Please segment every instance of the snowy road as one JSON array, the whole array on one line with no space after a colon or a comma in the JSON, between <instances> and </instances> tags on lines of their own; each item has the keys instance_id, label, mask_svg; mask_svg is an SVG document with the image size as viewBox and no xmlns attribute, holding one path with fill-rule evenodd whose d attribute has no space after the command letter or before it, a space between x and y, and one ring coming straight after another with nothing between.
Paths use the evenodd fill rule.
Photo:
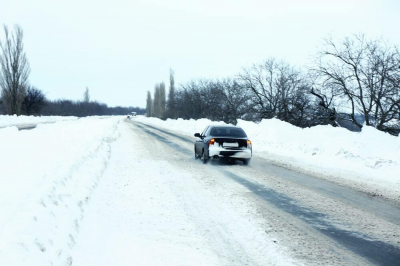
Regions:
<instances>
[{"instance_id":1,"label":"snowy road","mask_svg":"<svg viewBox=\"0 0 400 266\"><path fill-rule=\"evenodd\" d=\"M159 156L182 170L188 169L200 177L206 177L211 182L218 182L220 187L235 186L235 195L244 199L247 203L257 209L257 214L266 219L267 225L272 231L266 230L266 234L273 233L273 238L279 239L279 244L289 248L291 256L307 264L333 264L338 265L359 264L396 265L400 259L400 212L397 205L334 184L272 165L262 159L254 158L250 168L239 163L232 165L217 163L204 166L193 159L193 139L183 136L178 133L155 128L135 121L131 129L135 131L139 129L149 137L151 143L161 145L154 152Z\"/></svg>"},{"instance_id":2,"label":"snowy road","mask_svg":"<svg viewBox=\"0 0 400 266\"><path fill-rule=\"evenodd\" d=\"M74 265L266 265L286 265L301 264L292 259L285 248L281 247L274 236L274 228L267 222L255 203L247 200L248 190L229 180L220 180L219 175L212 166L199 171L198 166L202 166L190 156L185 156L186 148L174 143L167 145L162 141L164 137L155 133L147 132L132 124L122 124L121 136L114 145L108 168L104 175L101 183L91 199L90 206L80 230L79 237L75 239L77 244L71 257Z\"/></svg>"},{"instance_id":3,"label":"snowy road","mask_svg":"<svg viewBox=\"0 0 400 266\"><path fill-rule=\"evenodd\" d=\"M2 143L5 178L0 178L0 206L0 265L255 265L397 265L400 260L400 209L398 204L314 177L298 173L272 164L267 160L255 156L248 167L239 162L233 164L213 162L205 165L193 158L193 138L170 129L161 128L145 123L141 120L117 118L89 118L38 126L28 132L10 128L0 132L10 140ZM24 153L17 152L23 147L31 147ZM15 161L13 152L19 155L20 161ZM24 167L16 168L22 162Z\"/></svg>"}]
</instances>

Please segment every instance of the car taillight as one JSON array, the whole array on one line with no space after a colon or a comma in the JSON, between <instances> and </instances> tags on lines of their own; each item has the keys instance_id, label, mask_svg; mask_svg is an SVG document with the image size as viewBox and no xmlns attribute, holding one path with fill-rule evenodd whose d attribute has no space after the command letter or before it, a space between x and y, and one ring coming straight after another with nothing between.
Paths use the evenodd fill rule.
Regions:
<instances>
[{"instance_id":1,"label":"car taillight","mask_svg":"<svg viewBox=\"0 0 400 266\"><path fill-rule=\"evenodd\" d=\"M249 140L247 140L247 147L251 147L252 146L252 142Z\"/></svg>"},{"instance_id":2,"label":"car taillight","mask_svg":"<svg viewBox=\"0 0 400 266\"><path fill-rule=\"evenodd\" d=\"M210 145L208 146L213 145L214 145L215 141L214 137L213 139L210 140L208 144Z\"/></svg>"}]
</instances>

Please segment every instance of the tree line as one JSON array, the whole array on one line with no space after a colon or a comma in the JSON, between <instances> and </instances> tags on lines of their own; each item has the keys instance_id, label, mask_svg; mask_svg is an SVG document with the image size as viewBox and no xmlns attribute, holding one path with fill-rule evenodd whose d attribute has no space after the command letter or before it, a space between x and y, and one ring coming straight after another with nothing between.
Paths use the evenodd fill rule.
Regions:
<instances>
[{"instance_id":1,"label":"tree line","mask_svg":"<svg viewBox=\"0 0 400 266\"><path fill-rule=\"evenodd\" d=\"M365 125L396 135L400 133L400 55L398 46L391 46L381 39L369 40L364 35L360 34L339 40L327 39L309 68L297 68L284 61L270 58L261 63L244 69L239 73L231 77L218 80L202 79L180 84L176 90L173 73L171 70L168 100L166 100L164 83L156 84L153 97L148 90L146 108L147 116L162 118L179 118L190 119L207 118L236 124L238 118L255 122L263 119L276 118L299 127L309 127L319 125L343 126L359 131Z\"/></svg>"},{"instance_id":2,"label":"tree line","mask_svg":"<svg viewBox=\"0 0 400 266\"><path fill-rule=\"evenodd\" d=\"M87 87L82 99L83 100L74 101L65 99L51 100L47 99L42 91L32 86L28 86L26 90L24 100L22 101L20 115L34 115L38 116L42 115L49 116L75 116L82 117L100 115L126 115L132 112L135 112L140 115L145 115L145 109L138 107L109 107L105 104L90 100L90 95ZM0 114L7 114L6 109L0 98Z\"/></svg>"},{"instance_id":3,"label":"tree line","mask_svg":"<svg viewBox=\"0 0 400 266\"><path fill-rule=\"evenodd\" d=\"M174 72L170 71L169 91L167 96L165 82L155 84L153 97L148 91L145 109L147 116L162 118L207 118L235 124L240 119L255 121L271 118L276 118L300 127L308 127L318 125L346 126L359 130L365 125L393 134L398 134L400 130L400 55L398 46L391 46L381 39L369 40L363 35L356 35L342 40L326 39L323 47L318 53L310 68L299 68L292 66L286 62L272 58L244 69L239 73L231 77L218 80L203 79L190 81L175 88ZM0 41L0 85L1 91L0 112L9 114L64 115L74 115L78 116L97 115L124 114L135 110L139 115L145 111L137 107L121 107L109 108L106 104L90 101L88 89L86 90L82 101L58 100L50 102L40 90L28 84L30 68L24 49L22 28L16 25L12 33L4 26L5 39Z\"/></svg>"},{"instance_id":4,"label":"tree line","mask_svg":"<svg viewBox=\"0 0 400 266\"><path fill-rule=\"evenodd\" d=\"M0 40L0 87L1 91L0 104L0 114L19 115L47 115L70 116L77 116L82 117L96 115L125 115L131 112L135 112L138 114L145 114L145 109L137 107L108 107L106 104L95 101L90 101L89 88L85 90L82 101L76 101L61 99L52 101L46 98L45 94L39 89L29 84L28 80L30 72L30 68L24 48L23 41L23 29L16 24L12 33L5 24L4 29L5 36L4 40Z\"/></svg>"}]
</instances>

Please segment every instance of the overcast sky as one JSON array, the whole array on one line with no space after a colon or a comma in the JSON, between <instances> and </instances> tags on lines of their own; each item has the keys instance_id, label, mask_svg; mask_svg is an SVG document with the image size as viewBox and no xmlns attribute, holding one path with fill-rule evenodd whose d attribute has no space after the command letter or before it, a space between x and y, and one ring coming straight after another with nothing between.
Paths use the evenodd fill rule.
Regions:
<instances>
[{"instance_id":1,"label":"overcast sky","mask_svg":"<svg viewBox=\"0 0 400 266\"><path fill-rule=\"evenodd\" d=\"M85 88L89 87L91 99L106 103L110 106L136 106L145 107L146 90L153 92L155 83L163 81L168 84L170 67L174 70L176 82L180 83L199 78L221 78L235 75L243 68L271 57L285 60L294 65L301 66L308 64L317 51L323 39L327 37L343 38L355 33L364 33L371 38L381 37L391 44L400 45L400 0L333 0L329 1L313 0L185 0L112 0L69 0L65 1L43 0L0 0L0 22L11 27L15 24L21 25L24 31L25 48L31 68L30 83L45 92L49 99L82 99ZM5 35L1 30L0 39Z\"/></svg>"}]
</instances>

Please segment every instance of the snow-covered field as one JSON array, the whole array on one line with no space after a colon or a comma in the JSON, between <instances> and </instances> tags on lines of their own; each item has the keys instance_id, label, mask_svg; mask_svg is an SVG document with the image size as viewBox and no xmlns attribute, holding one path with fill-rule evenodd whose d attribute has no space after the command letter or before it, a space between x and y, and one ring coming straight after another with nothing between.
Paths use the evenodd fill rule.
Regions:
<instances>
[{"instance_id":1,"label":"snow-covered field","mask_svg":"<svg viewBox=\"0 0 400 266\"><path fill-rule=\"evenodd\" d=\"M16 116L0 115L0 128L2 128L12 126L25 126L34 125L40 123L53 123L59 121L76 120L79 118L71 116L67 117L57 116L41 116L37 117L33 116Z\"/></svg>"},{"instance_id":2,"label":"snow-covered field","mask_svg":"<svg viewBox=\"0 0 400 266\"><path fill-rule=\"evenodd\" d=\"M320 126L302 129L276 119L270 119L256 123L240 120L237 125L244 129L253 144L253 155L267 159L279 165L352 187L368 193L400 201L400 137L395 137L389 134L381 132L371 127L364 127L361 133L351 132L343 128L334 128L330 126ZM169 119L165 121L155 118L149 118L138 116L138 121L177 131L190 136L196 133L201 133L206 126L212 123L224 123L222 122L213 122L207 119L191 120L178 119L174 120Z\"/></svg>"},{"instance_id":3,"label":"snow-covered field","mask_svg":"<svg viewBox=\"0 0 400 266\"><path fill-rule=\"evenodd\" d=\"M201 180L193 173L197 170L189 165L178 167L157 153L157 147L152 151L141 135L124 122L125 117L93 117L78 119L11 117L0 116L0 186L0 265L190 265L231 265L250 264L285 265L298 264L284 248L276 244L273 235L265 234L268 228L263 219L257 219L258 211L237 195L236 187L231 188L219 178ZM367 127L360 133L353 133L343 129L324 126L307 129L300 129L275 119L263 121L259 124L243 121L238 121L253 143L254 155L265 158L281 165L371 192L376 191L386 197L399 200L400 178L400 139ZM203 130L211 121L205 119L197 120L163 120L140 117L132 118L139 122L152 124L190 136ZM19 131L14 125L50 122L55 122L50 124L40 124L33 130ZM204 187L204 182L212 182L217 182Z\"/></svg>"},{"instance_id":4,"label":"snow-covered field","mask_svg":"<svg viewBox=\"0 0 400 266\"><path fill-rule=\"evenodd\" d=\"M119 132L117 128L120 118L107 119L87 118L78 120L58 122L51 124L39 124L34 130L20 131L15 127L7 127L0 130L0 172L0 265L48 265L51 261L60 266L59 258L65 259L75 243L75 238L79 230L79 223L84 212L84 207L107 166L110 156L111 142L117 139ZM37 122L37 119L31 119L30 123Z\"/></svg>"}]
</instances>

